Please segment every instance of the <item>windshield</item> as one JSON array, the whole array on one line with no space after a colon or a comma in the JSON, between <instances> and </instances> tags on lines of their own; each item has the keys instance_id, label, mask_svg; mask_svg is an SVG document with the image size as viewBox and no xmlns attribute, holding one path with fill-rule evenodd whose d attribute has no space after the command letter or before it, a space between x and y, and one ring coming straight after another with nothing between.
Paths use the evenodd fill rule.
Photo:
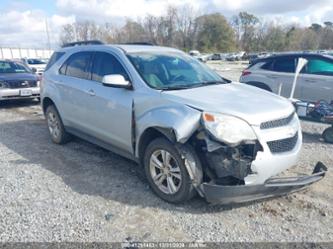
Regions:
<instances>
[{"instance_id":1,"label":"windshield","mask_svg":"<svg viewBox=\"0 0 333 249\"><path fill-rule=\"evenodd\" d=\"M149 86L156 89L163 90L183 89L208 85L213 84L229 83L229 81L223 78L205 65L193 58L182 53L170 52L166 53L156 52L140 52L136 53L131 53L127 55L136 69Z\"/></svg>"},{"instance_id":2,"label":"windshield","mask_svg":"<svg viewBox=\"0 0 333 249\"><path fill-rule=\"evenodd\" d=\"M27 68L22 65L18 63L7 61L0 61L0 74L9 73L30 73L30 72Z\"/></svg>"},{"instance_id":3,"label":"windshield","mask_svg":"<svg viewBox=\"0 0 333 249\"><path fill-rule=\"evenodd\" d=\"M37 59L27 59L27 63L31 65L42 64L47 64L41 60Z\"/></svg>"}]
</instances>

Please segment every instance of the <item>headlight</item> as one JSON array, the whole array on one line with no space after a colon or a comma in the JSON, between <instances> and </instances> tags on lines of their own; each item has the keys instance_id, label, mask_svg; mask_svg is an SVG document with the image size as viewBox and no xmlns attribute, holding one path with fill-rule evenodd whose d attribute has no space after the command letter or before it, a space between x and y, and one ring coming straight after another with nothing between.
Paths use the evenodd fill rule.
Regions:
<instances>
[{"instance_id":1,"label":"headlight","mask_svg":"<svg viewBox=\"0 0 333 249\"><path fill-rule=\"evenodd\" d=\"M5 82L4 81L0 81L0 89L9 88L9 85Z\"/></svg>"},{"instance_id":2,"label":"headlight","mask_svg":"<svg viewBox=\"0 0 333 249\"><path fill-rule=\"evenodd\" d=\"M241 119L233 116L221 114L212 113L208 113L204 112L203 115L204 126L211 134L213 136L220 141L224 142L228 144L237 144L243 141L256 140L257 138L252 128L248 123Z\"/></svg>"}]
</instances>

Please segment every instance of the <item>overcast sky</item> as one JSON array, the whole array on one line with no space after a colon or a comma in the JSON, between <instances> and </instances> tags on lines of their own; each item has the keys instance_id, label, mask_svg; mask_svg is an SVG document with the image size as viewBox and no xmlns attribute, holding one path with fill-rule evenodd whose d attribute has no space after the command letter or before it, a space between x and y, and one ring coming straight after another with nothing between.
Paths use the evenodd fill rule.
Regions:
<instances>
[{"instance_id":1,"label":"overcast sky","mask_svg":"<svg viewBox=\"0 0 333 249\"><path fill-rule=\"evenodd\" d=\"M46 19L49 27L52 44L53 43L55 47L59 39L59 33L61 26L75 21L87 19L99 22L114 22L120 24L127 18L133 18L134 20L147 14L158 15L163 14L167 5L180 6L188 3L201 13L205 13L220 12L228 18L236 14L241 11L247 11L261 17L264 20L268 20L280 23L293 23L304 26L308 26L312 23L322 23L325 21L333 21L333 0L38 0L0 0L0 46L5 46L36 47L41 48L46 47L47 42L46 31Z\"/></svg>"}]
</instances>

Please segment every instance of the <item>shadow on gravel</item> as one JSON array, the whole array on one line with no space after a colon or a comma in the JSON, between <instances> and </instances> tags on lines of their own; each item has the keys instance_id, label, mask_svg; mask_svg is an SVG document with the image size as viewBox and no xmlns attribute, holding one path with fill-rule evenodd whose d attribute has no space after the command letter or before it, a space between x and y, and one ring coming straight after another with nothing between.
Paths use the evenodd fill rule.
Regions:
<instances>
[{"instance_id":1,"label":"shadow on gravel","mask_svg":"<svg viewBox=\"0 0 333 249\"><path fill-rule=\"evenodd\" d=\"M219 212L253 204L253 202L245 204L228 206L210 205L201 198L197 197L187 203L179 205L173 205L165 202L158 198L149 188L142 169L139 165L133 162L80 139L76 138L71 142L62 146L56 145L51 142L46 125L44 120L38 118L6 123L0 124L0 142L12 151L25 159L10 161L14 166L27 165L39 166L47 170L60 177L64 183L77 193L84 195L99 196L106 199L130 205L145 207L152 207L189 213L196 213ZM50 177L49 184L58 179ZM37 182L41 179L34 179ZM48 188L45 185L45 192ZM44 189L42 185L40 189Z\"/></svg>"},{"instance_id":2,"label":"shadow on gravel","mask_svg":"<svg viewBox=\"0 0 333 249\"><path fill-rule=\"evenodd\" d=\"M303 143L324 143L324 141L322 139L322 134L318 133L312 133L303 131Z\"/></svg>"},{"instance_id":3,"label":"shadow on gravel","mask_svg":"<svg viewBox=\"0 0 333 249\"><path fill-rule=\"evenodd\" d=\"M0 103L0 110L3 109L9 109L23 107L36 106L40 104L40 102L35 99L23 99L21 100L1 100Z\"/></svg>"}]
</instances>

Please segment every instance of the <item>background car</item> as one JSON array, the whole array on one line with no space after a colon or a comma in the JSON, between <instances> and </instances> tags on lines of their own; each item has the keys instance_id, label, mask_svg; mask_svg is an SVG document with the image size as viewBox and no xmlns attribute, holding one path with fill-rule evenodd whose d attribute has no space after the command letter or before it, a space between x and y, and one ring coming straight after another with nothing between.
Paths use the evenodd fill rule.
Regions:
<instances>
[{"instance_id":1,"label":"background car","mask_svg":"<svg viewBox=\"0 0 333 249\"><path fill-rule=\"evenodd\" d=\"M299 75L294 97L301 100L314 102L320 100L324 100L331 102L333 98L333 57L328 55L309 53L294 53L290 54L280 54L257 60L245 70L243 72L240 78L240 82L267 90L286 97L290 97L296 66L299 58L304 58L308 60L308 62Z\"/></svg>"},{"instance_id":2,"label":"background car","mask_svg":"<svg viewBox=\"0 0 333 249\"><path fill-rule=\"evenodd\" d=\"M229 55L225 53L216 53L212 55L211 60L226 60L226 57Z\"/></svg>"},{"instance_id":3,"label":"background car","mask_svg":"<svg viewBox=\"0 0 333 249\"><path fill-rule=\"evenodd\" d=\"M189 55L190 55L195 58L202 62L207 62L209 58L209 55L204 55L199 52L200 51L195 50L191 50L189 53Z\"/></svg>"},{"instance_id":4,"label":"background car","mask_svg":"<svg viewBox=\"0 0 333 249\"><path fill-rule=\"evenodd\" d=\"M24 64L8 60L0 60L0 100L19 99L27 99L38 98L40 94L40 83L37 76L27 67Z\"/></svg>"},{"instance_id":5,"label":"background car","mask_svg":"<svg viewBox=\"0 0 333 249\"><path fill-rule=\"evenodd\" d=\"M31 58L23 58L22 60L28 67L32 69L32 71L39 75L42 75L44 72L45 68L47 64L48 63L41 59Z\"/></svg>"}]
</instances>

